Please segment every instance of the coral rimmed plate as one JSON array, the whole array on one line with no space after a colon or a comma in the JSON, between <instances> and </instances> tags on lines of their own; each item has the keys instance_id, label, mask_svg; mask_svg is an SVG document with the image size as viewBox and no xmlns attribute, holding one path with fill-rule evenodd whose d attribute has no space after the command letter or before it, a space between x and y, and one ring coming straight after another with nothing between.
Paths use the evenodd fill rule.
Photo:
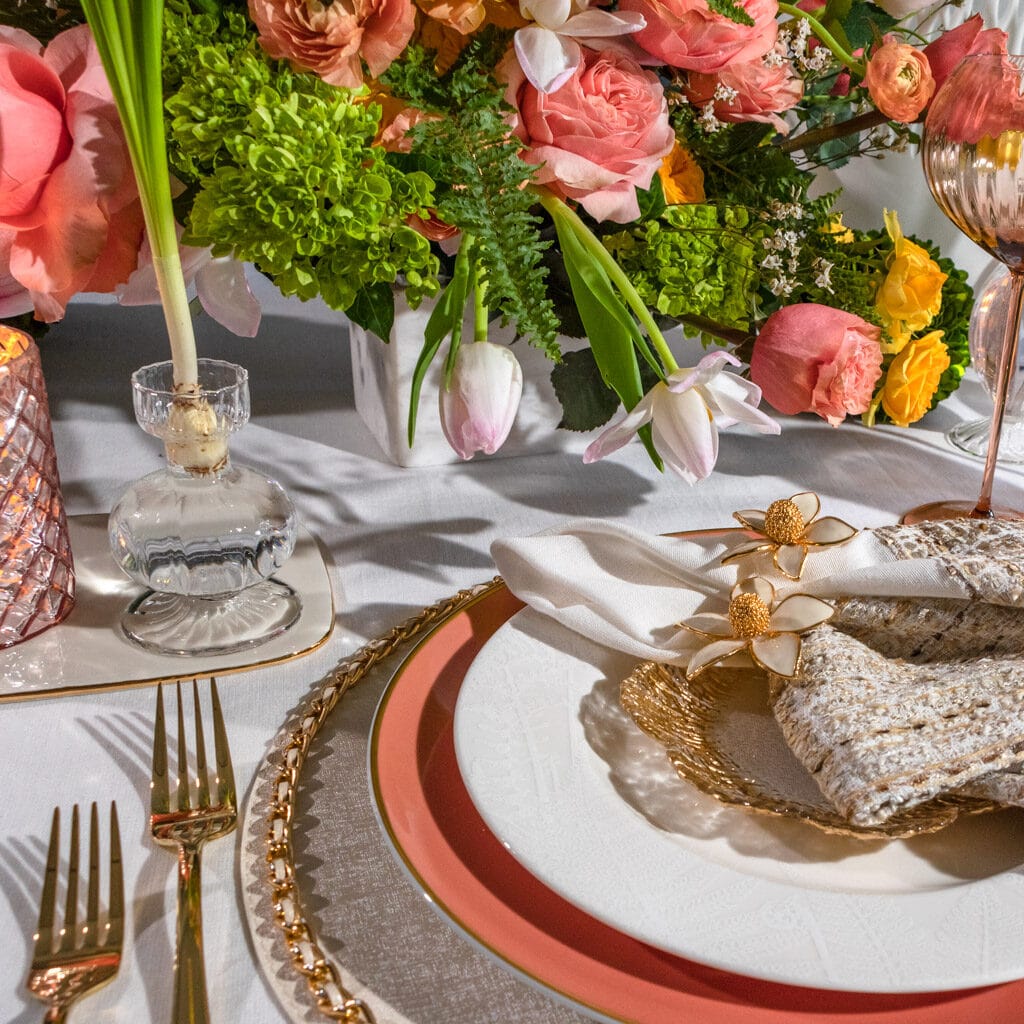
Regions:
<instances>
[{"instance_id":1,"label":"coral rimmed plate","mask_svg":"<svg viewBox=\"0 0 1024 1024\"><path fill-rule=\"evenodd\" d=\"M480 819L460 778L453 746L453 712L463 678L483 645L522 605L502 586L442 622L408 657L385 692L375 720L369 755L373 792L383 828L402 863L435 906L459 930L528 979L601 1018L643 1024L795 1024L958 1024L975 1018L998 1024L1020 1020L1019 1009L1024 1002L1024 982L954 993L891 995L843 993L780 985L710 968L656 949L598 921L555 894L511 856Z\"/></svg>"}]
</instances>

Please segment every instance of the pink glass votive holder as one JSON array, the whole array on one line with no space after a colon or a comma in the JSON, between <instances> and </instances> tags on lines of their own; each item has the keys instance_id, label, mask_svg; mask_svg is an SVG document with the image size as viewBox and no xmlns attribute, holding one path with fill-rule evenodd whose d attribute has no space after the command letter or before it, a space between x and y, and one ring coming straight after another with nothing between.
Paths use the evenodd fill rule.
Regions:
<instances>
[{"instance_id":1,"label":"pink glass votive holder","mask_svg":"<svg viewBox=\"0 0 1024 1024\"><path fill-rule=\"evenodd\" d=\"M48 402L38 349L29 335L0 325L0 649L21 642L59 622L68 615L74 605L74 569L53 441Z\"/></svg>"}]
</instances>

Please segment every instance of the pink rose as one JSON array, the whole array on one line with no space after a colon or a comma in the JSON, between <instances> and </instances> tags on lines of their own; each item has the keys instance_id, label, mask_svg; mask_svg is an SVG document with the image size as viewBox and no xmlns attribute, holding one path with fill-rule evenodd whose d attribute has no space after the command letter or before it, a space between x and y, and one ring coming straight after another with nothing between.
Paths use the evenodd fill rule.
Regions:
<instances>
[{"instance_id":1,"label":"pink rose","mask_svg":"<svg viewBox=\"0 0 1024 1024\"><path fill-rule=\"evenodd\" d=\"M881 329L855 315L821 304L805 303L783 307L767 319L756 339L750 365L750 379L761 388L764 399L782 413L814 412L836 427L847 414L860 414L868 408L882 368Z\"/></svg>"},{"instance_id":2,"label":"pink rose","mask_svg":"<svg viewBox=\"0 0 1024 1024\"><path fill-rule=\"evenodd\" d=\"M870 56L864 78L864 83L875 106L891 120L906 123L914 121L926 107L935 91L935 84L926 55L890 34L885 36L882 45Z\"/></svg>"},{"instance_id":3,"label":"pink rose","mask_svg":"<svg viewBox=\"0 0 1024 1024\"><path fill-rule=\"evenodd\" d=\"M929 110L926 125L926 130L942 132L951 141L976 145L985 140L1001 140L988 152L998 160L1018 158L1013 154L1014 133L1024 132L1024 98L1019 91L1020 81L1018 69L1003 50L986 51L970 53L954 70ZM1006 146L1007 157L998 153L999 146Z\"/></svg>"},{"instance_id":4,"label":"pink rose","mask_svg":"<svg viewBox=\"0 0 1024 1024\"><path fill-rule=\"evenodd\" d=\"M45 50L29 33L0 25L0 270L0 292L4 309L34 307L36 318L50 323L63 317L66 304L78 291L110 292L135 270L143 228L142 213L118 114L89 29L82 25L59 34Z\"/></svg>"},{"instance_id":5,"label":"pink rose","mask_svg":"<svg viewBox=\"0 0 1024 1024\"><path fill-rule=\"evenodd\" d=\"M508 83L506 98L519 111L514 130L525 144L524 161L540 165L535 179L564 197L576 200L598 221L629 222L640 215L635 188L647 189L663 158L674 146L675 136L668 119L667 104L659 78L616 50L595 51L584 48L580 66L560 88L546 95L528 82L513 54L501 66Z\"/></svg>"},{"instance_id":6,"label":"pink rose","mask_svg":"<svg viewBox=\"0 0 1024 1024\"><path fill-rule=\"evenodd\" d=\"M374 78L384 72L404 49L414 30L415 10L410 0L355 0L351 2L311 3L306 0L249 0L249 12L259 31L259 43L272 58L288 60L298 67L313 71L331 85L358 88L363 82L363 60Z\"/></svg>"},{"instance_id":7,"label":"pink rose","mask_svg":"<svg viewBox=\"0 0 1024 1024\"><path fill-rule=\"evenodd\" d=\"M779 114L794 107L803 96L803 80L793 72L792 67L787 61L773 67L760 58L748 62L734 63L714 75L689 73L684 91L689 103L701 109L708 103L713 103L715 116L719 121L730 122L752 121L772 124L779 133L787 134L788 127Z\"/></svg>"},{"instance_id":8,"label":"pink rose","mask_svg":"<svg viewBox=\"0 0 1024 1024\"><path fill-rule=\"evenodd\" d=\"M984 52L1005 54L1007 50L1007 33L1000 29L983 29L982 15L976 14L955 28L946 32L923 49L928 62L938 91L955 67L967 54Z\"/></svg>"},{"instance_id":9,"label":"pink rose","mask_svg":"<svg viewBox=\"0 0 1024 1024\"><path fill-rule=\"evenodd\" d=\"M714 73L735 62L746 62L765 55L775 46L777 35L778 0L738 0L738 4L754 21L753 26L742 25L710 9L707 0L621 0L619 10L641 13L647 26L633 35L636 42L651 54L670 66L702 73Z\"/></svg>"}]
</instances>

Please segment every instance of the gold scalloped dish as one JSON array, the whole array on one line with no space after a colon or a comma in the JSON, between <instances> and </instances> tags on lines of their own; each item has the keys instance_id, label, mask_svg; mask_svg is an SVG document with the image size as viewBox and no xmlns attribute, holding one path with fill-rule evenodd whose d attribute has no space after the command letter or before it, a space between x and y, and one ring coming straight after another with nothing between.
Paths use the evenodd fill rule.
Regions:
<instances>
[{"instance_id":1,"label":"gold scalloped dish","mask_svg":"<svg viewBox=\"0 0 1024 1024\"><path fill-rule=\"evenodd\" d=\"M664 746L679 777L721 802L761 813L799 820L830 833L864 839L901 839L938 831L952 823L961 814L974 814L996 809L998 805L986 800L953 796L937 799L895 815L881 826L854 826L831 807L812 777L788 747L768 705L769 684L766 674L757 669L711 668L688 682L683 669L649 661L638 666L621 684L620 702L640 728Z\"/></svg>"}]
</instances>

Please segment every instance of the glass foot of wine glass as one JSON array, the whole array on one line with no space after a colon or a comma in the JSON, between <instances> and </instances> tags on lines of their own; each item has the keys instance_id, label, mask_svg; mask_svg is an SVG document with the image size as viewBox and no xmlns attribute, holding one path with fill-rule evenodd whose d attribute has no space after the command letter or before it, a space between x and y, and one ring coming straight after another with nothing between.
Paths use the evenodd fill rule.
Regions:
<instances>
[{"instance_id":1,"label":"glass foot of wine glass","mask_svg":"<svg viewBox=\"0 0 1024 1024\"><path fill-rule=\"evenodd\" d=\"M914 525L923 522L950 519L979 518L1007 520L1024 520L1024 511L994 505L988 516L974 516L976 501L943 500L924 504L908 511L900 519L901 524Z\"/></svg>"},{"instance_id":2,"label":"glass foot of wine glass","mask_svg":"<svg viewBox=\"0 0 1024 1024\"><path fill-rule=\"evenodd\" d=\"M215 597L192 597L164 592L148 591L132 603L121 617L121 629L132 642L154 653L169 655L214 655L230 653L257 646L286 631L299 619L302 608L301 598L290 586L271 578L237 593Z\"/></svg>"},{"instance_id":3,"label":"glass foot of wine glass","mask_svg":"<svg viewBox=\"0 0 1024 1024\"><path fill-rule=\"evenodd\" d=\"M980 419L961 423L947 432L946 437L951 444L962 451L983 458L987 455L989 443L991 422L987 419ZM1000 463L1024 464L1024 422L1010 423L1004 420L1003 431L1001 435L998 457Z\"/></svg>"}]
</instances>

